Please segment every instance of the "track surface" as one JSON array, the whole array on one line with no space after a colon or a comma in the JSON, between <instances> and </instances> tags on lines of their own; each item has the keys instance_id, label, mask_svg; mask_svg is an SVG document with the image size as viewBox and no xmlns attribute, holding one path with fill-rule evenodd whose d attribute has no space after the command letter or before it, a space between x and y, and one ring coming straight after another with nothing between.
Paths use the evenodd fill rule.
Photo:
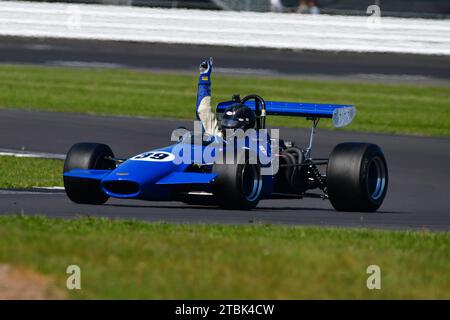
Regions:
<instances>
[{"instance_id":1,"label":"track surface","mask_svg":"<svg viewBox=\"0 0 450 320\"><path fill-rule=\"evenodd\" d=\"M378 213L339 213L334 211L328 202L316 199L292 200L263 200L256 209L250 212L240 211L226 211L221 209L186 205L176 202L152 202L111 200L104 206L74 205L61 192L39 193L0 191L0 212L5 213L46 214L50 216L67 217L82 215L104 216L115 218L133 218L151 221L229 223L246 223L253 222L384 228L393 229L415 229L450 230L450 201L448 195L450 188L450 139L384 135L318 130L314 153L315 157L326 157L337 143L347 141L365 141L379 144L384 150L389 165L390 181L388 196ZM65 153L73 143L83 141L103 142L109 144L119 157L127 157L155 147L167 146L172 129L182 125L189 127L193 124L188 121L141 119L121 117L98 117L74 114L37 112L18 110L0 110L0 147L4 148L57 153ZM307 142L307 130L283 128L281 132L282 138L289 138L303 145Z\"/></svg>"},{"instance_id":2,"label":"track surface","mask_svg":"<svg viewBox=\"0 0 450 320\"><path fill-rule=\"evenodd\" d=\"M220 68L216 68L216 72L236 74L269 75L311 76L349 78L355 80L374 81L417 82L415 83L450 81L450 56L426 56L403 54L364 53L305 51L294 51L270 49L240 48L209 46L199 46L103 41L51 39L31 39L8 37L0 37L0 63L19 63L74 66L144 68L142 69L162 70L193 71L202 57L213 56L220 64Z\"/></svg>"}]
</instances>

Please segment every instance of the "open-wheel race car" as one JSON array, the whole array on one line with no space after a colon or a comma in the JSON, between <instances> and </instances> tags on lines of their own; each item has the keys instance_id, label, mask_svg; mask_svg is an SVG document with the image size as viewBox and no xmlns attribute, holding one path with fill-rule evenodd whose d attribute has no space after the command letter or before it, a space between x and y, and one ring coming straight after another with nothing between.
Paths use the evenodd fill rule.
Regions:
<instances>
[{"instance_id":1,"label":"open-wheel race car","mask_svg":"<svg viewBox=\"0 0 450 320\"><path fill-rule=\"evenodd\" d=\"M152 201L180 201L190 204L215 205L231 209L253 209L261 199L287 199L309 197L328 199L337 211L360 211L369 212L377 210L384 200L388 185L388 170L382 150L376 144L348 142L339 144L332 150L328 159L314 159L311 155L315 130L320 119L329 117L338 128L347 125L353 120L356 112L354 106L267 101L255 94L242 99L235 95L232 100L219 103L215 109L219 119L236 101L250 108L256 113L255 136L249 140L257 140L257 147L252 147L247 138L234 135L230 138L214 139L182 129L172 145L145 152L127 159L116 158L108 145L96 143L76 143L68 152L64 166L64 184L67 195L73 202L85 204L103 204L111 197L125 199L136 199ZM266 117L271 115L304 117L312 121L312 125L309 145L303 148L282 140L274 141L266 129ZM247 141L238 147L230 142L240 139ZM233 161L217 161L225 158L229 152ZM208 152L216 157L205 159ZM266 160L264 164L260 159L263 155Z\"/></svg>"}]
</instances>

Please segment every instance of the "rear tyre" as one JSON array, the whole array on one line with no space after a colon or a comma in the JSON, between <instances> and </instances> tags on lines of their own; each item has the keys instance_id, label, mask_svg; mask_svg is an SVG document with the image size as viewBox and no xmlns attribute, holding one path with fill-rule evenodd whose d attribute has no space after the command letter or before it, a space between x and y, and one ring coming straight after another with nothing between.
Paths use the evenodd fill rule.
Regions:
<instances>
[{"instance_id":1,"label":"rear tyre","mask_svg":"<svg viewBox=\"0 0 450 320\"><path fill-rule=\"evenodd\" d=\"M380 147L374 144L362 143L342 143L335 147L330 156L327 171L327 186L329 199L334 208L338 211L349 211L372 212L377 210L381 205L385 197L388 186L388 171L386 161L383 153Z\"/></svg>"},{"instance_id":2,"label":"rear tyre","mask_svg":"<svg viewBox=\"0 0 450 320\"><path fill-rule=\"evenodd\" d=\"M249 210L256 207L261 197L263 180L262 179L260 163L253 163L247 153L243 153L236 158L241 160L239 161L234 161L234 164L214 164L212 172L218 174L214 184L214 194L220 206L227 209L244 210Z\"/></svg>"},{"instance_id":3,"label":"rear tyre","mask_svg":"<svg viewBox=\"0 0 450 320\"><path fill-rule=\"evenodd\" d=\"M73 169L89 169L106 170L115 168L115 162L107 158L109 157L113 159L114 155L110 147L104 144L94 143L77 143L71 147L66 157L64 165L64 173L65 173ZM110 198L101 190L100 181L89 179L83 179L64 176L64 185L67 196L75 203L86 204L103 204Z\"/></svg>"}]
</instances>

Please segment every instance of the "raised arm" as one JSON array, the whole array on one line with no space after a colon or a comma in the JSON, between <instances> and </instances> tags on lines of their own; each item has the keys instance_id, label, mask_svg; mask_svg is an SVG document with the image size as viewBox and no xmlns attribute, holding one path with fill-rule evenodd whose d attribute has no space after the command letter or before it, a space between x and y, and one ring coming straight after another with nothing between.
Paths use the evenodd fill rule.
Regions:
<instances>
[{"instance_id":1,"label":"raised arm","mask_svg":"<svg viewBox=\"0 0 450 320\"><path fill-rule=\"evenodd\" d=\"M202 123L204 129L207 134L214 135L222 135L216 118L215 112L211 110L211 75L213 63L212 57L201 63L199 68L200 72L198 84L197 104L196 109L197 117Z\"/></svg>"}]
</instances>

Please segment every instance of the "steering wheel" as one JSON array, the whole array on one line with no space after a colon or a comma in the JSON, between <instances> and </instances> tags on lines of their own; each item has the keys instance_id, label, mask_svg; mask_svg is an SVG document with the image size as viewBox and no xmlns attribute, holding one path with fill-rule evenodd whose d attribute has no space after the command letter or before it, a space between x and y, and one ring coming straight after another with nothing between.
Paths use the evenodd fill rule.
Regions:
<instances>
[{"instance_id":1,"label":"steering wheel","mask_svg":"<svg viewBox=\"0 0 450 320\"><path fill-rule=\"evenodd\" d=\"M241 103L244 104L249 100L255 100L255 112L258 118L257 125L257 129L265 129L266 108L266 105L264 100L261 96L253 94L245 97L241 100Z\"/></svg>"}]
</instances>

